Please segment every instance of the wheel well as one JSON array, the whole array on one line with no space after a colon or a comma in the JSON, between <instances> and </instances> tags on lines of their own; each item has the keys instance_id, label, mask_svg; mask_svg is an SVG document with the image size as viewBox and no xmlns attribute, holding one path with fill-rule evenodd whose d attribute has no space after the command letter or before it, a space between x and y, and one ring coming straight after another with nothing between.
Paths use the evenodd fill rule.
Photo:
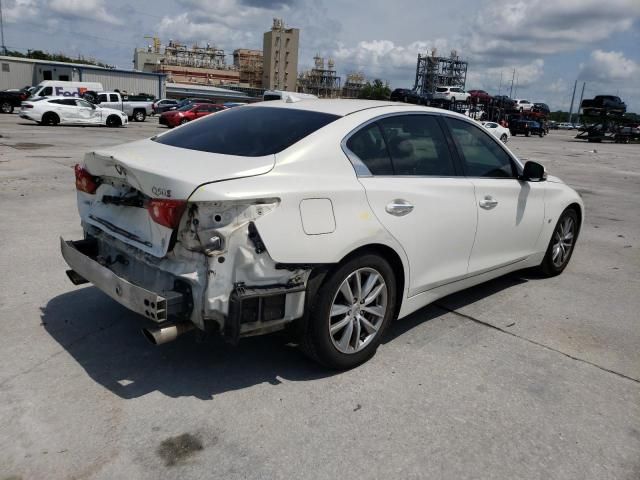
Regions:
<instances>
[{"instance_id":1,"label":"wheel well","mask_svg":"<svg viewBox=\"0 0 640 480\"><path fill-rule=\"evenodd\" d=\"M578 231L580 230L582 223L582 210L579 204L575 203L571 203L567 208L567 209L571 209L575 211L578 217Z\"/></svg>"},{"instance_id":2,"label":"wheel well","mask_svg":"<svg viewBox=\"0 0 640 480\"><path fill-rule=\"evenodd\" d=\"M117 115L113 114L112 114L107 117L107 121L109 121L111 119L116 119L121 125L122 123L122 122L120 118Z\"/></svg>"},{"instance_id":3,"label":"wheel well","mask_svg":"<svg viewBox=\"0 0 640 480\"><path fill-rule=\"evenodd\" d=\"M396 310L394 317L398 315L403 299L405 283L405 273L403 264L401 259L395 250L388 246L380 244L371 244L360 247L346 255L338 264L339 265L354 257L360 256L366 253L374 253L388 261L394 272L396 281L396 297L398 300L396 303Z\"/></svg>"}]
</instances>

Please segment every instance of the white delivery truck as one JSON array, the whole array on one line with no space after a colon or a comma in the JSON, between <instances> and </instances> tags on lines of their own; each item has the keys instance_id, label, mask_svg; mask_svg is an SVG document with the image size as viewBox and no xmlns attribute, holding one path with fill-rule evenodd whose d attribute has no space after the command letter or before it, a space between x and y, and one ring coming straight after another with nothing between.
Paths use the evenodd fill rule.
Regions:
<instances>
[{"instance_id":1,"label":"white delivery truck","mask_svg":"<svg viewBox=\"0 0 640 480\"><path fill-rule=\"evenodd\" d=\"M66 81L47 80L40 83L36 86L31 88L31 97L60 96L82 98L86 92L91 91L98 92L104 90L102 84L98 82Z\"/></svg>"}]
</instances>

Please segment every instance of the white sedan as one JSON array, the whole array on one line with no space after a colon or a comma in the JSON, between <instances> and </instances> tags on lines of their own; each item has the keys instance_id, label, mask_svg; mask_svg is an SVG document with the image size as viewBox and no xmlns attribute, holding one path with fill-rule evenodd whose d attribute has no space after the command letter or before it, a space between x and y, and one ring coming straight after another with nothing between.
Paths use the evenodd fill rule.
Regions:
<instances>
[{"instance_id":1,"label":"white sedan","mask_svg":"<svg viewBox=\"0 0 640 480\"><path fill-rule=\"evenodd\" d=\"M33 98L22 102L19 117L34 121L42 125L104 125L110 127L127 126L128 118L126 114L119 110L99 107L83 99L62 96L60 97L47 97Z\"/></svg>"},{"instance_id":2,"label":"white sedan","mask_svg":"<svg viewBox=\"0 0 640 480\"><path fill-rule=\"evenodd\" d=\"M508 143L507 142L511 136L510 130L495 122L481 122L484 127L494 136L500 140L504 143Z\"/></svg>"},{"instance_id":3,"label":"white sedan","mask_svg":"<svg viewBox=\"0 0 640 480\"><path fill-rule=\"evenodd\" d=\"M66 272L74 285L90 282L118 302L156 324L144 332L153 343L164 343L193 328L222 335L232 342L246 337L288 328L308 355L327 367L345 369L361 364L374 354L390 321L403 317L444 296L519 269L536 266L544 276L560 275L570 260L585 215L581 196L556 177L548 176L541 164L529 161L524 165L499 141L467 117L443 110L395 103L352 100L295 100L258 103L213 114L152 138L88 153L75 171L78 205L85 239L61 242L62 254L71 269Z\"/></svg>"}]
</instances>

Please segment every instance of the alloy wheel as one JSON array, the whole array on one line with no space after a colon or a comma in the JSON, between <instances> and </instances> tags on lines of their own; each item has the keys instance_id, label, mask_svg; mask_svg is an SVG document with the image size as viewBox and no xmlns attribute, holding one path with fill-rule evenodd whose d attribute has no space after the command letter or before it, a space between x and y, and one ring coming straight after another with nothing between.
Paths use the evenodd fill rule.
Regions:
<instances>
[{"instance_id":1,"label":"alloy wheel","mask_svg":"<svg viewBox=\"0 0 640 480\"><path fill-rule=\"evenodd\" d=\"M388 305L388 293L387 286L382 275L373 268L366 267L354 270L341 284L333 299L329 316L328 326L331 340L335 348L343 354L354 354L364 349L377 336L386 314Z\"/></svg>"},{"instance_id":2,"label":"alloy wheel","mask_svg":"<svg viewBox=\"0 0 640 480\"><path fill-rule=\"evenodd\" d=\"M552 246L552 255L551 257L553 265L558 268L564 265L569 257L574 244L576 225L574 219L568 216L567 216L558 225L554 234L554 242Z\"/></svg>"}]
</instances>

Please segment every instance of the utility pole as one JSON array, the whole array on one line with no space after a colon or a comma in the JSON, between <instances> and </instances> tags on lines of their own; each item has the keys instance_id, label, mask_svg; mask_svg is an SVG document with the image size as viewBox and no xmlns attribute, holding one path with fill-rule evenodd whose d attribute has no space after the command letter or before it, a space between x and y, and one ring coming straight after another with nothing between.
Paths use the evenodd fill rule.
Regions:
<instances>
[{"instance_id":1,"label":"utility pole","mask_svg":"<svg viewBox=\"0 0 640 480\"><path fill-rule=\"evenodd\" d=\"M513 70L511 84L509 97L512 98L513 87L515 75L515 67Z\"/></svg>"},{"instance_id":2,"label":"utility pole","mask_svg":"<svg viewBox=\"0 0 640 480\"><path fill-rule=\"evenodd\" d=\"M517 96L517 90L519 82L519 73L516 77L516 85L514 93L514 96Z\"/></svg>"},{"instance_id":3,"label":"utility pole","mask_svg":"<svg viewBox=\"0 0 640 480\"><path fill-rule=\"evenodd\" d=\"M5 45L4 36L3 19L2 4L2 0L0 0L0 39L1 43L0 48L2 55L6 55L7 53L7 49Z\"/></svg>"},{"instance_id":4,"label":"utility pole","mask_svg":"<svg viewBox=\"0 0 640 480\"><path fill-rule=\"evenodd\" d=\"M498 95L502 94L501 93L501 89L503 77L503 73L501 70L500 82L499 86Z\"/></svg>"},{"instance_id":5,"label":"utility pole","mask_svg":"<svg viewBox=\"0 0 640 480\"><path fill-rule=\"evenodd\" d=\"M580 118L579 114L580 110L584 95L585 88L586 82L583 82L582 91L581 90L580 100L577 107L578 118Z\"/></svg>"},{"instance_id":6,"label":"utility pole","mask_svg":"<svg viewBox=\"0 0 640 480\"><path fill-rule=\"evenodd\" d=\"M569 118L568 122L571 124L572 123L573 109L574 102L576 89L577 87L577 79L574 84L574 87L571 101L569 114Z\"/></svg>"}]
</instances>

